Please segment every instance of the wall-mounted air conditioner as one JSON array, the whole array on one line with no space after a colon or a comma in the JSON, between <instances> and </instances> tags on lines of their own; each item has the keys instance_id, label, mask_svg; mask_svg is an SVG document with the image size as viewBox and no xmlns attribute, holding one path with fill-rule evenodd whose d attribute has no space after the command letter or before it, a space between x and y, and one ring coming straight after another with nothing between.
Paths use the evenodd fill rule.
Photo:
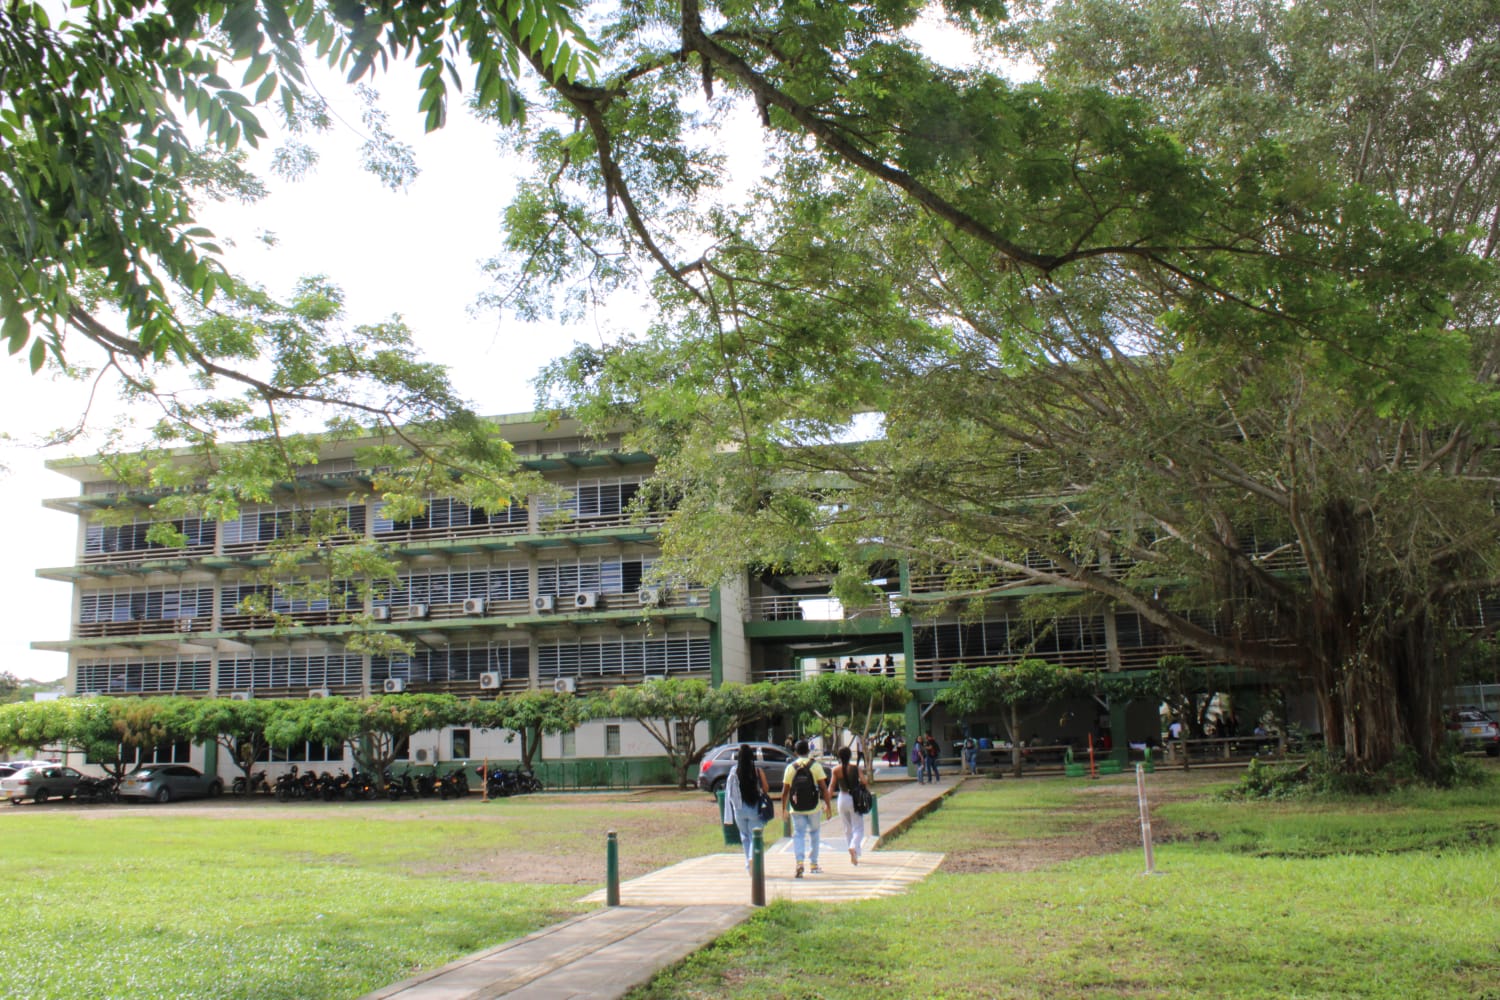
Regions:
<instances>
[{"instance_id":1,"label":"wall-mounted air conditioner","mask_svg":"<svg viewBox=\"0 0 1500 1000\"><path fill-rule=\"evenodd\" d=\"M381 606L372 608L370 613L372 620L379 621L388 621L390 618L390 607Z\"/></svg>"},{"instance_id":2,"label":"wall-mounted air conditioner","mask_svg":"<svg viewBox=\"0 0 1500 1000\"><path fill-rule=\"evenodd\" d=\"M232 700L245 701L251 700L252 696L250 692L244 691L234 691L229 694L229 698Z\"/></svg>"},{"instance_id":3,"label":"wall-mounted air conditioner","mask_svg":"<svg viewBox=\"0 0 1500 1000\"><path fill-rule=\"evenodd\" d=\"M644 682L663 681L667 679L665 675L657 674L648 674L644 676Z\"/></svg>"},{"instance_id":4,"label":"wall-mounted air conditioner","mask_svg":"<svg viewBox=\"0 0 1500 1000\"><path fill-rule=\"evenodd\" d=\"M576 679L569 677L559 677L554 680L553 685L553 691L557 693L575 693L577 684Z\"/></svg>"},{"instance_id":5,"label":"wall-mounted air conditioner","mask_svg":"<svg viewBox=\"0 0 1500 1000\"><path fill-rule=\"evenodd\" d=\"M479 676L479 685L482 690L498 690L501 685L501 674L497 671L490 671L488 672L482 672Z\"/></svg>"},{"instance_id":6,"label":"wall-mounted air conditioner","mask_svg":"<svg viewBox=\"0 0 1500 1000\"><path fill-rule=\"evenodd\" d=\"M405 691L406 687L406 680L399 678L386 678L383 683L383 691L388 694L401 693Z\"/></svg>"},{"instance_id":7,"label":"wall-mounted air conditioner","mask_svg":"<svg viewBox=\"0 0 1500 1000\"><path fill-rule=\"evenodd\" d=\"M481 615L485 613L486 601L482 598L468 598L463 601L462 608L464 614L475 615Z\"/></svg>"},{"instance_id":8,"label":"wall-mounted air conditioner","mask_svg":"<svg viewBox=\"0 0 1500 1000\"><path fill-rule=\"evenodd\" d=\"M652 587L643 587L638 590L637 595L638 602L644 606L661 606L664 602L664 593L660 588Z\"/></svg>"},{"instance_id":9,"label":"wall-mounted air conditioner","mask_svg":"<svg viewBox=\"0 0 1500 1000\"><path fill-rule=\"evenodd\" d=\"M592 591L577 592L573 596L573 605L575 609L592 609L597 607L600 595L596 592Z\"/></svg>"},{"instance_id":10,"label":"wall-mounted air conditioner","mask_svg":"<svg viewBox=\"0 0 1500 1000\"><path fill-rule=\"evenodd\" d=\"M331 697L331 691L326 688L316 688L308 690L308 698L326 698Z\"/></svg>"},{"instance_id":11,"label":"wall-mounted air conditioner","mask_svg":"<svg viewBox=\"0 0 1500 1000\"><path fill-rule=\"evenodd\" d=\"M193 618L179 618L177 624L177 630L184 633L191 632L193 628Z\"/></svg>"},{"instance_id":12,"label":"wall-mounted air conditioner","mask_svg":"<svg viewBox=\"0 0 1500 1000\"><path fill-rule=\"evenodd\" d=\"M426 619L429 614L429 606L426 604L412 604L409 609L409 617L412 619Z\"/></svg>"},{"instance_id":13,"label":"wall-mounted air conditioner","mask_svg":"<svg viewBox=\"0 0 1500 1000\"><path fill-rule=\"evenodd\" d=\"M532 605L533 611L539 613L555 611L555 597L550 595L538 595L532 599Z\"/></svg>"}]
</instances>

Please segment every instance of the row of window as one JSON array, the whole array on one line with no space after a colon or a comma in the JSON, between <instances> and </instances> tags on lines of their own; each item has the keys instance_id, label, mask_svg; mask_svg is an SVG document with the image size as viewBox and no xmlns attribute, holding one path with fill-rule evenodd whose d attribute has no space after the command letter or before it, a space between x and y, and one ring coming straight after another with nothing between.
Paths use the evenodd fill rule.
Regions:
<instances>
[{"instance_id":1,"label":"row of window","mask_svg":"<svg viewBox=\"0 0 1500 1000\"><path fill-rule=\"evenodd\" d=\"M538 678L545 681L561 677L610 676L628 676L709 671L711 663L710 641L706 634L681 633L658 637L610 637L578 642L540 644L537 648Z\"/></svg>"},{"instance_id":2,"label":"row of window","mask_svg":"<svg viewBox=\"0 0 1500 1000\"><path fill-rule=\"evenodd\" d=\"M913 631L913 650L917 660L952 661L967 658L1003 657L1033 655L1044 657L1051 655L1106 650L1105 620L1098 616L1067 616L1039 622L1023 618L1012 618L1000 614L993 618L972 622L943 622L915 627ZM1168 641L1161 629L1133 613L1115 614L1116 641L1120 648L1159 646Z\"/></svg>"},{"instance_id":3,"label":"row of window","mask_svg":"<svg viewBox=\"0 0 1500 1000\"><path fill-rule=\"evenodd\" d=\"M707 634L684 633L657 637L606 637L582 642L542 644L536 649L541 679L588 676L628 676L708 671L710 664L710 643ZM393 678L416 682L478 681L483 673L498 673L502 679L527 679L530 674L530 648L525 640L419 649L410 656L372 658L371 679L374 684ZM362 657L350 654L246 656L220 659L219 690L356 688L363 683ZM210 659L180 657L173 659L122 658L80 662L76 692L110 694L201 692L210 689L212 666Z\"/></svg>"},{"instance_id":4,"label":"row of window","mask_svg":"<svg viewBox=\"0 0 1500 1000\"><path fill-rule=\"evenodd\" d=\"M361 656L349 654L314 655L249 656L220 660L219 689L250 690L273 688L308 688L357 687L363 683L363 664Z\"/></svg>"},{"instance_id":5,"label":"row of window","mask_svg":"<svg viewBox=\"0 0 1500 1000\"><path fill-rule=\"evenodd\" d=\"M80 594L80 623L86 624L207 617L212 614L213 590L207 587L194 588L147 588L132 590L84 592Z\"/></svg>"},{"instance_id":6,"label":"row of window","mask_svg":"<svg viewBox=\"0 0 1500 1000\"><path fill-rule=\"evenodd\" d=\"M368 515L365 503L336 503L300 507L257 508L223 523L198 518L170 521L173 528L187 538L188 547L210 547L218 537L226 544L265 543L306 533L320 514L328 514L320 528L342 530L358 536L365 535ZM402 523L376 513L373 519L374 535L488 525L523 528L530 522L527 504L517 503L490 514L450 497L431 497L423 514ZM546 501L539 507L544 515L566 512L579 519L620 517L640 488L640 478L625 480L599 480L579 482L564 499ZM146 539L154 521L142 520L120 525L89 525L85 531L85 556L164 548Z\"/></svg>"},{"instance_id":7,"label":"row of window","mask_svg":"<svg viewBox=\"0 0 1500 1000\"><path fill-rule=\"evenodd\" d=\"M380 656L371 659L371 682L378 683L388 679L399 679L415 682L477 681L482 673L498 673L502 679L529 679L530 661L530 647L522 640L512 643L498 643L455 645L440 649L419 649L410 656L385 658Z\"/></svg>"},{"instance_id":8,"label":"row of window","mask_svg":"<svg viewBox=\"0 0 1500 1000\"><path fill-rule=\"evenodd\" d=\"M171 659L120 658L85 662L77 666L77 694L185 693L209 691L211 683L212 665L211 660L180 657Z\"/></svg>"}]
</instances>

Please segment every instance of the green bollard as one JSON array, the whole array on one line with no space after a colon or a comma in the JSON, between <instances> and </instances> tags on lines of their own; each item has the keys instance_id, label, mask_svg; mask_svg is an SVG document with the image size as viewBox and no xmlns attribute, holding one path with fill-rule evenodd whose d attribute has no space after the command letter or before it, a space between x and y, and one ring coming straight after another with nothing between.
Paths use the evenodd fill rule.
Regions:
<instances>
[{"instance_id":1,"label":"green bollard","mask_svg":"<svg viewBox=\"0 0 1500 1000\"><path fill-rule=\"evenodd\" d=\"M870 819L871 836L878 839L881 835L878 807L879 796L872 792L871 797L871 807L869 815Z\"/></svg>"},{"instance_id":2,"label":"green bollard","mask_svg":"<svg viewBox=\"0 0 1500 1000\"><path fill-rule=\"evenodd\" d=\"M612 830L607 832L606 856L607 900L607 905L613 907L620 905L620 892L617 833Z\"/></svg>"},{"instance_id":3,"label":"green bollard","mask_svg":"<svg viewBox=\"0 0 1500 1000\"><path fill-rule=\"evenodd\" d=\"M762 907L766 905L764 876L764 852L763 829L757 826L753 831L752 838L751 873L752 877L751 892L751 901L753 906Z\"/></svg>"}]
</instances>

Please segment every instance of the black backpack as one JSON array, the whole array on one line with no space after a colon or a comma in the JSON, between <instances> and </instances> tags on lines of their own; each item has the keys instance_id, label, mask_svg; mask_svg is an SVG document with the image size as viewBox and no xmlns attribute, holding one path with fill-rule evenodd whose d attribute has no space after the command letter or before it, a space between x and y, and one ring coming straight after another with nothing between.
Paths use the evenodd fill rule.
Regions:
<instances>
[{"instance_id":1,"label":"black backpack","mask_svg":"<svg viewBox=\"0 0 1500 1000\"><path fill-rule=\"evenodd\" d=\"M793 811L808 812L816 810L821 798L817 783L811 772L812 761L794 763L794 772L791 784L790 804Z\"/></svg>"}]
</instances>

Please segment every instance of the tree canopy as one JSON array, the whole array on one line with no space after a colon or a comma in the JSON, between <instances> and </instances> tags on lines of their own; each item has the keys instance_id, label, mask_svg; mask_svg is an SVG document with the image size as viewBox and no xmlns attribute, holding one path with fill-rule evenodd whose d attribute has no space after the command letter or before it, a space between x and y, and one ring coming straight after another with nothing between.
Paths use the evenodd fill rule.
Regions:
<instances>
[{"instance_id":1,"label":"tree canopy","mask_svg":"<svg viewBox=\"0 0 1500 1000\"><path fill-rule=\"evenodd\" d=\"M520 203L514 239L541 285L636 264L653 267L659 318L651 330L611 348L580 347L551 372L564 397L596 420L633 420L681 502L668 530L668 552L700 579L749 558L791 567L861 564L870 539L951 580L947 589L978 600L1033 584L1071 589L1087 614L1119 607L1216 661L1257 667L1310 686L1321 700L1325 736L1355 767L1381 766L1405 743L1430 762L1442 743L1438 711L1447 672L1500 568L1494 507L1495 217L1494 5L1380 3L1356 16L1341 5L1098 3L1023 5L1013 22L989 4L947 4L949 21L980 53L970 68L940 67L905 33L925 4L836 5L813 13L784 4L682 5L677 31L651 56L606 47L600 65L618 82L596 98L558 90L597 154L583 161L577 134L527 125L545 171ZM759 111L769 173L742 206L710 203L724 166L694 151L693 87ZM1008 83L1000 67L1019 54L1041 67L1037 83ZM859 413L877 414L873 440L850 430ZM690 211L700 227L656 238ZM657 200L634 214L635 187Z\"/></svg>"},{"instance_id":2,"label":"tree canopy","mask_svg":"<svg viewBox=\"0 0 1500 1000\"><path fill-rule=\"evenodd\" d=\"M297 116L299 41L359 79L386 57L413 57L423 68L423 107L442 109L443 74L471 60L479 109L510 127L536 167L509 210L496 300L528 315L649 286L656 321L605 348L581 347L550 372L558 397L598 425L636 424L676 503L668 549L693 579L751 560L786 566L862 565L871 541L942 572L975 598L1034 583L1073 589L1089 607L1122 607L1214 658L1287 674L1317 690L1327 736L1357 766L1380 766L1405 742L1430 761L1440 742L1437 711L1446 665L1467 642L1475 600L1495 587L1500 557L1493 493L1496 198L1495 0L1275 3L884 1L811 5L780 0L632 0L592 9L586 36L565 3L512 0L503 4L302 6L84 4L80 23L53 30L38 6L13 5L0 15L0 162L7 339L39 363L72 332L132 366L179 357L231 382L244 374L204 349L292 351L275 380L248 383L256 403L325 397L372 358L321 380L345 355L256 339L264 327L185 326L169 311L168 280L198 299L234 286L213 272L208 236L192 230L188 184L256 134L253 107L274 97ZM976 55L961 68L939 63L916 32L929 13ZM402 355L397 399L446 404L439 382ZM85 287L114 298L128 329L116 336L80 306ZM760 138L761 179L746 183L744 147L724 148L718 129ZM179 105L204 128L209 155L198 156L174 115ZM857 415L878 414L876 439L852 445ZM1006 78L1017 55L1040 68L1035 83ZM65 99L54 79L79 81Z\"/></svg>"}]
</instances>

